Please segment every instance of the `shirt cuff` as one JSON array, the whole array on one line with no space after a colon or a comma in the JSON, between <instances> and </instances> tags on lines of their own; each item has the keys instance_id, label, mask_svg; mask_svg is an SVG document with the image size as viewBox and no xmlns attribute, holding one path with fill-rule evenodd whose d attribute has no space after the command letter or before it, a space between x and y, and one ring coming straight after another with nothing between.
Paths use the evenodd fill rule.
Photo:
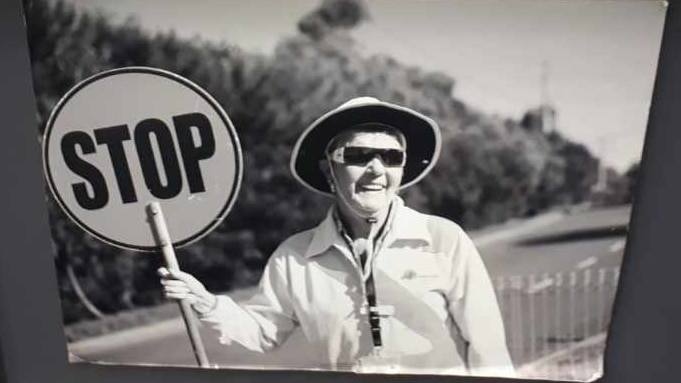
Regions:
<instances>
[{"instance_id":1,"label":"shirt cuff","mask_svg":"<svg viewBox=\"0 0 681 383\"><path fill-rule=\"evenodd\" d=\"M220 304L220 297L216 295L215 296L215 300L211 307L207 310L206 311L202 311L196 310L196 308L192 306L193 310L197 314L198 318L202 319L210 316L214 314L218 308Z\"/></svg>"}]
</instances>

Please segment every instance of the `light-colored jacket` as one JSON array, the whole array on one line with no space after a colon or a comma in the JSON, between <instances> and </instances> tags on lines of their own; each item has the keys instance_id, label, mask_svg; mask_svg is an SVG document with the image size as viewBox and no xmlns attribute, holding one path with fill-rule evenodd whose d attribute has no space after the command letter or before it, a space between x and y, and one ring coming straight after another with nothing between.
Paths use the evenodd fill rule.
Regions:
<instances>
[{"instance_id":1,"label":"light-colored jacket","mask_svg":"<svg viewBox=\"0 0 681 383\"><path fill-rule=\"evenodd\" d=\"M506 346L503 324L493 288L480 256L472 242L459 226L449 220L420 213L408 208L398 197L395 216L382 248L374 258L374 274L378 306L381 312L381 330L383 345L379 357L372 353L373 345L368 322L364 281L357 261L341 236L330 213L316 228L293 235L280 245L271 257L264 271L257 294L247 302L238 304L228 297L220 295L218 307L200 319L215 331L223 344L236 342L252 350L263 352L282 343L298 325L302 331L317 360L311 360L309 367L361 371L464 374L495 376L513 376L514 372Z\"/></svg>"}]
</instances>

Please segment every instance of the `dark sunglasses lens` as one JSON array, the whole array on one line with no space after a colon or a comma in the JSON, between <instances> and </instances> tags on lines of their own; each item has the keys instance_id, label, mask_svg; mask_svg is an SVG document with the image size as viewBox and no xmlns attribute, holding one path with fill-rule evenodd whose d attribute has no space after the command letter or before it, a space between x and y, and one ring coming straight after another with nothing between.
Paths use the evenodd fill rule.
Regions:
<instances>
[{"instance_id":1,"label":"dark sunglasses lens","mask_svg":"<svg viewBox=\"0 0 681 383\"><path fill-rule=\"evenodd\" d=\"M344 163L351 165L365 165L377 156L380 156L383 162L387 166L402 166L404 159L404 152L396 149L380 149L356 147L346 147L344 150Z\"/></svg>"},{"instance_id":2,"label":"dark sunglasses lens","mask_svg":"<svg viewBox=\"0 0 681 383\"><path fill-rule=\"evenodd\" d=\"M368 148L354 147L345 147L343 154L344 154L343 159L344 163L348 165L363 165L371 161L375 154L372 149Z\"/></svg>"},{"instance_id":3,"label":"dark sunglasses lens","mask_svg":"<svg viewBox=\"0 0 681 383\"><path fill-rule=\"evenodd\" d=\"M399 150L393 149L387 149L389 150L384 150L381 156L385 165L390 166L400 166L403 164L404 156L404 152Z\"/></svg>"}]
</instances>

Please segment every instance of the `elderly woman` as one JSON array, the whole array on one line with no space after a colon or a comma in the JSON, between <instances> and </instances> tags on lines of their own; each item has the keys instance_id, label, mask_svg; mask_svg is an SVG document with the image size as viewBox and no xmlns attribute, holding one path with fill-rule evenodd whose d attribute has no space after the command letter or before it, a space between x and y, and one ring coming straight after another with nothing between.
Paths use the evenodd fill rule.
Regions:
<instances>
[{"instance_id":1,"label":"elderly woman","mask_svg":"<svg viewBox=\"0 0 681 383\"><path fill-rule=\"evenodd\" d=\"M167 298L188 300L203 322L215 330L222 344L236 342L250 349L263 352L281 344L294 329L299 327L319 360L309 367L362 371L464 374L510 376L514 373L505 342L504 329L492 284L477 250L469 238L457 224L442 218L420 213L407 207L398 195L399 190L417 182L432 168L439 154L441 142L439 130L434 120L412 110L366 97L351 100L317 119L300 137L293 151L290 167L295 178L311 190L332 196L336 203L317 227L294 235L283 242L269 259L256 295L245 303L238 303L226 296L214 296L189 274L159 269Z\"/></svg>"}]
</instances>

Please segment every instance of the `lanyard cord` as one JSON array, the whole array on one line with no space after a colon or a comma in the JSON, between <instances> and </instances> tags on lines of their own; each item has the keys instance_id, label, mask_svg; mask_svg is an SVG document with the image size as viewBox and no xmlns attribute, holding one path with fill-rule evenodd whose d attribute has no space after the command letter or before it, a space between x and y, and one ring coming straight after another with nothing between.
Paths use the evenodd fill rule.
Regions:
<instances>
[{"instance_id":1,"label":"lanyard cord","mask_svg":"<svg viewBox=\"0 0 681 383\"><path fill-rule=\"evenodd\" d=\"M368 239L363 246L358 246L354 245L357 241L353 242L346 230L339 217L337 208L334 210L333 215L336 225L341 235L357 260L358 260L363 271L362 275L365 285L365 291L367 303L369 307L368 314L368 320L375 349L382 347L382 342L380 324L380 317L377 303L376 292L373 269L373 262L377 253L381 248L388 233L394 216L394 204L392 202L384 225L380 228L375 241L371 241L373 230L373 226Z\"/></svg>"}]
</instances>

